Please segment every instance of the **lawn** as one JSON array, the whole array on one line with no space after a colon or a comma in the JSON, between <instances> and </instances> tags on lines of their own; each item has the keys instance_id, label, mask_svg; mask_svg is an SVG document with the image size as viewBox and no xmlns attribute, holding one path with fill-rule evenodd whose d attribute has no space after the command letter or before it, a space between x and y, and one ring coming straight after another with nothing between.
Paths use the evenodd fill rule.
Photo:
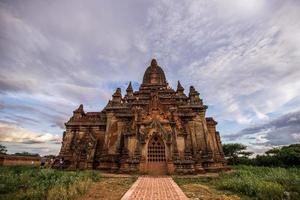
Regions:
<instances>
[{"instance_id":1,"label":"lawn","mask_svg":"<svg viewBox=\"0 0 300 200\"><path fill-rule=\"evenodd\" d=\"M234 194L239 195L241 199L253 199L272 200L289 199L293 200L300 199L300 168L281 168L242 166L238 166L233 168L234 171L230 173L220 173L219 176L214 177L198 178L181 178L177 177L175 180L188 196L197 198L197 191L192 190L192 188L198 185L202 187L203 186L207 186L210 188L219 192Z\"/></svg>"},{"instance_id":2,"label":"lawn","mask_svg":"<svg viewBox=\"0 0 300 200\"><path fill-rule=\"evenodd\" d=\"M123 178L122 180L123 184L119 184L115 179L103 177L96 171L63 171L52 169L40 169L39 167L25 166L6 167L0 166L0 200L27 200L31 199L38 200L42 199L55 200L67 200L76 199L89 194L91 189L97 187L96 191L106 195L110 187L115 189L114 195L111 195L111 199L120 199L121 195L128 189L134 180L134 178ZM97 199L103 199L102 197Z\"/></svg>"}]
</instances>

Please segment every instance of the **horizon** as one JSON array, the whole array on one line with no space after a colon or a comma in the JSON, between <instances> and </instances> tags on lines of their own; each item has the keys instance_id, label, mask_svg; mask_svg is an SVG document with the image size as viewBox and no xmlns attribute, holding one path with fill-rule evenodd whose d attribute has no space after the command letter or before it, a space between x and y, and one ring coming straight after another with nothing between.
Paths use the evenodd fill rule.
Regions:
<instances>
[{"instance_id":1,"label":"horizon","mask_svg":"<svg viewBox=\"0 0 300 200\"><path fill-rule=\"evenodd\" d=\"M295 0L282 1L276 0L230 0L225 3L220 0L208 1L184 1L180 2L164 1L155 2L147 1L134 1L114 3L110 1L90 1L84 4L80 1L59 1L43 2L33 0L29 1L0 1L0 143L6 146L9 153L24 152L37 153L41 155L58 154L61 144L64 125L72 115L73 111L82 103L86 112L101 111L110 99L116 88L121 87L123 96L130 80L135 92L139 88L145 71L152 58L156 58L159 66L163 69L170 87L176 89L178 79L187 93L192 84L199 93L204 104L208 106L207 116L212 117L218 122L217 129L220 132L222 143L241 143L247 145L249 150L259 154L272 148L300 142L300 23L300 2Z\"/></svg>"}]
</instances>

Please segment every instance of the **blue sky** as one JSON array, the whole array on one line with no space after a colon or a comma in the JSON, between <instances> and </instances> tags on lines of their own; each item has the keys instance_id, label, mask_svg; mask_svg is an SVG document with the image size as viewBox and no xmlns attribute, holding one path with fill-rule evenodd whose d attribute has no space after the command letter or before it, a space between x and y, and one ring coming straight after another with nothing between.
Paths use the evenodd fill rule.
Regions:
<instances>
[{"instance_id":1,"label":"blue sky","mask_svg":"<svg viewBox=\"0 0 300 200\"><path fill-rule=\"evenodd\" d=\"M135 90L139 87L145 70L152 58L156 58L165 72L170 85L174 88L179 79L187 92L190 85L194 84L205 104L209 106L207 114L218 120L218 128L224 143L241 142L249 146L250 150L259 153L275 146L300 142L300 0L230 0L172 1L168 0L156 1L67 1L55 0L51 1L17 0L14 1L0 1L0 142L8 147L9 153L24 151L45 154L57 154L59 150L64 124L81 102L86 111L101 111L111 97L116 87L122 87L123 94L129 81L133 81Z\"/></svg>"}]
</instances>

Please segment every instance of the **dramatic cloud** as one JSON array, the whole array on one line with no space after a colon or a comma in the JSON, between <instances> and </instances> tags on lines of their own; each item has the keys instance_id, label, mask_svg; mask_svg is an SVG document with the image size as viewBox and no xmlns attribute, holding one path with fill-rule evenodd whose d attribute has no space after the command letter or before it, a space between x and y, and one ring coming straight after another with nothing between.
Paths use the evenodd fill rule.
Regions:
<instances>
[{"instance_id":1,"label":"dramatic cloud","mask_svg":"<svg viewBox=\"0 0 300 200\"><path fill-rule=\"evenodd\" d=\"M23 128L17 127L11 124L9 125L1 123L0 124L0 141L7 142L26 143L26 144L41 143L60 143L61 139L61 137L60 136L47 133L40 134L29 131Z\"/></svg>"},{"instance_id":2,"label":"dramatic cloud","mask_svg":"<svg viewBox=\"0 0 300 200\"><path fill-rule=\"evenodd\" d=\"M31 146L34 151L58 153L59 145L51 143L51 137L62 135L64 124L81 102L87 111L100 111L106 104L116 87L122 87L123 94L129 81L133 81L135 90L139 87L145 69L152 57L156 57L165 72L171 86L176 87L177 80L181 80L186 89L192 84L198 89L205 103L209 105L208 114L216 118L221 136L229 135L226 140L233 139L232 135L240 135L244 142L261 151L271 146L296 142L300 136L295 124L291 123L278 127L269 124L299 110L300 100L300 23L300 2L296 0L281 1L277 0L209 0L197 1L193 0L177 1L164 0L158 1L139 0L118 2L92 0L84 3L78 0L28 1L0 1L0 117L1 127L14 133L12 137L1 131L0 141L11 140L17 144L8 146L10 151L27 147L25 143L46 141L46 146ZM264 124L265 128L258 124Z\"/></svg>"},{"instance_id":3,"label":"dramatic cloud","mask_svg":"<svg viewBox=\"0 0 300 200\"><path fill-rule=\"evenodd\" d=\"M24 128L22 128L11 123L6 123L0 122L0 138L1 144L5 145L9 149L9 153L13 153L26 151L27 152L38 153L42 155L51 154L57 154L61 143L61 136L55 134L45 133L41 133L33 132Z\"/></svg>"},{"instance_id":4,"label":"dramatic cloud","mask_svg":"<svg viewBox=\"0 0 300 200\"><path fill-rule=\"evenodd\" d=\"M295 1L288 1L284 4L278 2L256 1L225 1L214 1L210 2L204 1L179 1L171 6L169 0L162 3L152 9L151 23L155 28L151 36L157 43L169 66L178 66L178 71L173 71L175 77L182 76L185 82L195 84L203 95L205 102L211 103L218 112L216 117L229 121L235 121L241 124L249 124L259 120L269 119L268 113L284 110L285 104L292 101L299 100L300 78L300 39L296 36L300 34L300 26L298 22L300 17L299 6Z\"/></svg>"},{"instance_id":5,"label":"dramatic cloud","mask_svg":"<svg viewBox=\"0 0 300 200\"><path fill-rule=\"evenodd\" d=\"M279 145L285 145L293 143L297 143L300 142L300 111L296 111L298 112L289 113L278 118L262 124L253 126L242 130L235 134L224 136L229 140L239 140L244 137L250 139L256 139L251 143L255 144L274 145L278 146Z\"/></svg>"}]
</instances>

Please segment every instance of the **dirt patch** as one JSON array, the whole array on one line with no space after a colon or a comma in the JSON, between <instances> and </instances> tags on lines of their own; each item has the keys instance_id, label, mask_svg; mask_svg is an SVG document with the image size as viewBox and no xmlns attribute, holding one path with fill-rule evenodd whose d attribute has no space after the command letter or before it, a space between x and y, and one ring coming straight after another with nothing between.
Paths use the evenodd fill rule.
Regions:
<instances>
[{"instance_id":1,"label":"dirt patch","mask_svg":"<svg viewBox=\"0 0 300 200\"><path fill-rule=\"evenodd\" d=\"M119 178L102 178L102 180L92 185L89 191L83 196L78 199L79 200L95 200L95 199L99 200L103 199L108 200L118 200L122 197L135 181L137 179L133 177L131 178L123 178L117 177Z\"/></svg>"},{"instance_id":2,"label":"dirt patch","mask_svg":"<svg viewBox=\"0 0 300 200\"><path fill-rule=\"evenodd\" d=\"M222 193L216 190L204 185L198 184L193 184L195 183L191 184L185 184L180 186L181 188L188 197L192 200L240 200L240 198L239 197L235 195Z\"/></svg>"}]
</instances>

